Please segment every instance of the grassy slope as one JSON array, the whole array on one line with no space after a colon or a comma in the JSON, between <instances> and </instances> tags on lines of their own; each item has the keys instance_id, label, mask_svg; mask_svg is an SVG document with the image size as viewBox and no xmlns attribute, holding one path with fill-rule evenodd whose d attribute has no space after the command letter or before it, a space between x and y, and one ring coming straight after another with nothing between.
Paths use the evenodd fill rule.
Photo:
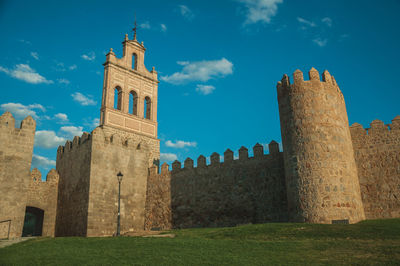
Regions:
<instances>
[{"instance_id":1,"label":"grassy slope","mask_svg":"<svg viewBox=\"0 0 400 266\"><path fill-rule=\"evenodd\" d=\"M174 239L164 238L137 238L131 237L109 238L39 238L0 249L0 265L41 265L45 264L64 265L103 265L107 264L122 265L161 265L223 265L300 264L349 264L353 265L378 264L400 264L400 219L366 221L353 225L322 225L300 224L271 224L249 225L231 228L186 229L173 231L178 236Z\"/></svg>"}]
</instances>

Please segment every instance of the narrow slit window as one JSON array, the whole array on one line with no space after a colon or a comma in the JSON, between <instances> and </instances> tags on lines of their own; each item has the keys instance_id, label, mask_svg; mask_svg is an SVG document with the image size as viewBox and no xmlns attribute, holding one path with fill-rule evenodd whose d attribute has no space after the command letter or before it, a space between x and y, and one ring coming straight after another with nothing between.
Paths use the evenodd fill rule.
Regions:
<instances>
[{"instance_id":1,"label":"narrow slit window","mask_svg":"<svg viewBox=\"0 0 400 266\"><path fill-rule=\"evenodd\" d=\"M122 102L122 89L120 87L116 87L114 91L114 109L119 110L121 110Z\"/></svg>"},{"instance_id":2,"label":"narrow slit window","mask_svg":"<svg viewBox=\"0 0 400 266\"><path fill-rule=\"evenodd\" d=\"M129 103L130 109L129 107L130 113L130 114L135 115L137 115L137 109L138 97L136 92L135 91L131 91L129 97Z\"/></svg>"},{"instance_id":3,"label":"narrow slit window","mask_svg":"<svg viewBox=\"0 0 400 266\"><path fill-rule=\"evenodd\" d=\"M146 96L148 97L145 97L144 104L144 117L145 119L149 119L150 121L151 117L151 101L150 97Z\"/></svg>"}]
</instances>

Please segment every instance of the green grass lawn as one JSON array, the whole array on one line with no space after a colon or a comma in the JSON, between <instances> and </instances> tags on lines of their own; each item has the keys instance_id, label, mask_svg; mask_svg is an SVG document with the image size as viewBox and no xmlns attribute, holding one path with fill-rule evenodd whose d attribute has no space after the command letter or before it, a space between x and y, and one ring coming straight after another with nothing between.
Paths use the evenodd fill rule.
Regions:
<instances>
[{"instance_id":1,"label":"green grass lawn","mask_svg":"<svg viewBox=\"0 0 400 266\"><path fill-rule=\"evenodd\" d=\"M175 238L153 238L131 237L107 238L83 238L79 237L61 238L38 238L0 249L0 265L258 265L319 264L364 265L368 264L387 265L400 265L400 219L386 219L365 221L352 225L322 225L283 223L248 225L230 228L215 228L174 230Z\"/></svg>"}]
</instances>

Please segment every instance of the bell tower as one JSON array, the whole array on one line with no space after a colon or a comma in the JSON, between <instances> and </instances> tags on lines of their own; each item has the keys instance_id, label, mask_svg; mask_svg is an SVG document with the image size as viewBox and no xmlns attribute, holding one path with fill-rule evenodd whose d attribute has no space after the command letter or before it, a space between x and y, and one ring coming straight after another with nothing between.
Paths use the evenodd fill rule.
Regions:
<instances>
[{"instance_id":1,"label":"bell tower","mask_svg":"<svg viewBox=\"0 0 400 266\"><path fill-rule=\"evenodd\" d=\"M122 58L117 58L112 48L106 56L106 61L104 64L104 76L101 111L100 122L100 126L104 128L111 128L123 131L125 135L144 141L151 148L149 162L149 167L153 164L158 164L159 156L159 141L157 138L157 112L158 82L157 73L153 67L151 71L147 70L144 64L144 57L146 49L143 44L138 42L136 38L136 28L135 26L133 39L129 39L127 33L123 42L123 54Z\"/></svg>"}]
</instances>

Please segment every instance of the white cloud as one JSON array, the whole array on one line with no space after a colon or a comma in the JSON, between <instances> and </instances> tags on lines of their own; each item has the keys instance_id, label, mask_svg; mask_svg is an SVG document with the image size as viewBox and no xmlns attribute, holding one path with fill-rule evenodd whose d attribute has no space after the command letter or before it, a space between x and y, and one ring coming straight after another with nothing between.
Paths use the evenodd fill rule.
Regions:
<instances>
[{"instance_id":1,"label":"white cloud","mask_svg":"<svg viewBox=\"0 0 400 266\"><path fill-rule=\"evenodd\" d=\"M82 58L85 60L89 61L93 61L96 57L94 52L92 51L86 54L81 55L81 59Z\"/></svg>"},{"instance_id":2,"label":"white cloud","mask_svg":"<svg viewBox=\"0 0 400 266\"><path fill-rule=\"evenodd\" d=\"M197 143L195 142L187 142L179 140L174 143L172 141L168 140L165 143L165 144L167 147L178 148L192 147L196 147L197 145Z\"/></svg>"},{"instance_id":3,"label":"white cloud","mask_svg":"<svg viewBox=\"0 0 400 266\"><path fill-rule=\"evenodd\" d=\"M317 25L315 23L300 17L297 17L298 22L299 22L304 25L311 27L316 27Z\"/></svg>"},{"instance_id":4,"label":"white cloud","mask_svg":"<svg viewBox=\"0 0 400 266\"><path fill-rule=\"evenodd\" d=\"M177 72L169 76L165 76L161 77L163 81L174 84L181 84L192 81L200 81L205 82L213 78L222 77L229 75L233 73L233 63L223 57L222 59L218 60L201 61L193 62L178 61L177 63L183 66L182 72Z\"/></svg>"},{"instance_id":5,"label":"white cloud","mask_svg":"<svg viewBox=\"0 0 400 266\"><path fill-rule=\"evenodd\" d=\"M246 19L244 23L244 25L254 24L259 22L266 23L270 23L272 17L276 15L278 8L278 4L284 3L283 2L283 0L238 0L245 5L246 9Z\"/></svg>"},{"instance_id":6,"label":"white cloud","mask_svg":"<svg viewBox=\"0 0 400 266\"><path fill-rule=\"evenodd\" d=\"M33 117L34 119L38 119L37 110L44 112L46 111L44 107L42 105L38 104L25 105L18 103L4 103L6 104L1 104L0 107L4 112L7 111L13 114L13 116L17 119L23 119L27 116L29 115Z\"/></svg>"},{"instance_id":7,"label":"white cloud","mask_svg":"<svg viewBox=\"0 0 400 266\"><path fill-rule=\"evenodd\" d=\"M33 153L32 160L32 168L41 168L48 169L56 166L56 161L48 159L48 158L34 154Z\"/></svg>"},{"instance_id":8,"label":"white cloud","mask_svg":"<svg viewBox=\"0 0 400 266\"><path fill-rule=\"evenodd\" d=\"M183 5L179 5L178 8L181 15L186 19L190 21L196 16L194 14L187 6Z\"/></svg>"},{"instance_id":9,"label":"white cloud","mask_svg":"<svg viewBox=\"0 0 400 266\"><path fill-rule=\"evenodd\" d=\"M62 79L57 79L58 83L67 85L71 83L70 82L68 79L60 78Z\"/></svg>"},{"instance_id":10,"label":"white cloud","mask_svg":"<svg viewBox=\"0 0 400 266\"><path fill-rule=\"evenodd\" d=\"M31 42L27 40L22 39L18 41L21 41L19 42L29 45L33 44Z\"/></svg>"},{"instance_id":11,"label":"white cloud","mask_svg":"<svg viewBox=\"0 0 400 266\"><path fill-rule=\"evenodd\" d=\"M94 118L96 119L93 119L91 126L94 127L100 126L99 125L100 121L99 118Z\"/></svg>"},{"instance_id":12,"label":"white cloud","mask_svg":"<svg viewBox=\"0 0 400 266\"><path fill-rule=\"evenodd\" d=\"M64 123L69 122L68 116L66 114L62 113L58 113L53 116L61 122Z\"/></svg>"},{"instance_id":13,"label":"white cloud","mask_svg":"<svg viewBox=\"0 0 400 266\"><path fill-rule=\"evenodd\" d=\"M160 160L163 161L173 161L177 160L177 155L172 153L161 153L160 156Z\"/></svg>"},{"instance_id":14,"label":"white cloud","mask_svg":"<svg viewBox=\"0 0 400 266\"><path fill-rule=\"evenodd\" d=\"M74 70L78 67L76 66L78 65L74 64L70 66L69 65L69 70Z\"/></svg>"},{"instance_id":15,"label":"white cloud","mask_svg":"<svg viewBox=\"0 0 400 266\"><path fill-rule=\"evenodd\" d=\"M196 88L196 91L200 93L200 94L207 95L212 93L215 89L215 87L211 85L202 85L198 84Z\"/></svg>"},{"instance_id":16,"label":"white cloud","mask_svg":"<svg viewBox=\"0 0 400 266\"><path fill-rule=\"evenodd\" d=\"M167 28L165 24L160 24L161 30L162 32L166 32L167 30Z\"/></svg>"},{"instance_id":17,"label":"white cloud","mask_svg":"<svg viewBox=\"0 0 400 266\"><path fill-rule=\"evenodd\" d=\"M151 27L149 22L148 21L144 21L146 22L139 24L139 28L144 29L150 29Z\"/></svg>"},{"instance_id":18,"label":"white cloud","mask_svg":"<svg viewBox=\"0 0 400 266\"><path fill-rule=\"evenodd\" d=\"M35 141L34 145L37 147L44 148L53 148L64 144L66 140L65 138L57 136L54 131L46 130L42 130L40 131L36 131L35 136Z\"/></svg>"},{"instance_id":19,"label":"white cloud","mask_svg":"<svg viewBox=\"0 0 400 266\"><path fill-rule=\"evenodd\" d=\"M71 95L75 101L79 103L79 104L83 106L95 105L98 103L92 99L91 98L90 96L86 96L79 92L76 92L72 94Z\"/></svg>"},{"instance_id":20,"label":"white cloud","mask_svg":"<svg viewBox=\"0 0 400 266\"><path fill-rule=\"evenodd\" d=\"M32 84L38 84L42 83L49 84L53 83L53 81L47 79L39 74L27 64L18 64L11 70L0 66L0 72L3 72L12 77Z\"/></svg>"},{"instance_id":21,"label":"white cloud","mask_svg":"<svg viewBox=\"0 0 400 266\"><path fill-rule=\"evenodd\" d=\"M81 136L83 133L83 127L81 126L77 127L73 126L64 126L60 128L60 130L63 134L65 136L68 138L73 138L75 136Z\"/></svg>"},{"instance_id":22,"label":"white cloud","mask_svg":"<svg viewBox=\"0 0 400 266\"><path fill-rule=\"evenodd\" d=\"M319 46L322 47L326 46L326 45L328 41L327 39L315 38L317 39L313 39L313 42Z\"/></svg>"},{"instance_id":23,"label":"white cloud","mask_svg":"<svg viewBox=\"0 0 400 266\"><path fill-rule=\"evenodd\" d=\"M324 17L321 21L327 25L329 27L333 26L332 25L332 19L328 17Z\"/></svg>"},{"instance_id":24,"label":"white cloud","mask_svg":"<svg viewBox=\"0 0 400 266\"><path fill-rule=\"evenodd\" d=\"M39 60L39 57L37 52L31 52L30 54L34 59Z\"/></svg>"}]
</instances>

